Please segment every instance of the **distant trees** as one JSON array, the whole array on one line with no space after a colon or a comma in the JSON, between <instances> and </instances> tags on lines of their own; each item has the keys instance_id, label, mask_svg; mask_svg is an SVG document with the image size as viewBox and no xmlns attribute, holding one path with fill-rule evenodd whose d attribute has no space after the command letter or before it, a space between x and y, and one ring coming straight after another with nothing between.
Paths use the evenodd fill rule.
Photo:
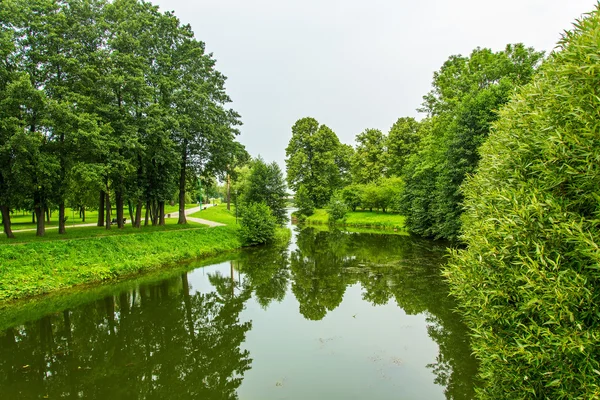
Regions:
<instances>
[{"instance_id":1,"label":"distant trees","mask_svg":"<svg viewBox=\"0 0 600 400\"><path fill-rule=\"evenodd\" d=\"M260 156L250 163L250 171L244 191L242 193L242 204L263 203L268 206L277 223L283 226L288 220L286 208L286 187L283 175L276 161L267 165Z\"/></svg>"},{"instance_id":2,"label":"distant trees","mask_svg":"<svg viewBox=\"0 0 600 400\"><path fill-rule=\"evenodd\" d=\"M292 137L286 149L286 157L287 179L289 187L296 191L303 185L312 201L316 207L323 207L328 201L334 191L341 188L345 183L348 168L351 149L341 144L337 136L331 129L324 125L320 125L314 118L302 118L296 122L292 128Z\"/></svg>"},{"instance_id":3,"label":"distant trees","mask_svg":"<svg viewBox=\"0 0 600 400\"><path fill-rule=\"evenodd\" d=\"M202 179L225 173L240 145L234 141L240 116L225 105L230 102L224 87L225 77L215 69L215 60L205 52L204 44L195 38L189 26L182 25L172 13L160 13L156 6L136 0L120 0L110 3L94 0L41 1L5 0L0 12L0 201L5 233L11 238L10 211L16 207L35 210L38 236L44 235L44 212L52 206L59 209L59 233L65 233L65 207L67 203L86 207L93 197L99 210L98 224L109 229L113 210L121 228L126 204L134 227L140 227L143 207L147 208L146 223L164 224L164 204L179 192L180 223L185 223L184 205L187 189L198 176Z\"/></svg>"},{"instance_id":4,"label":"distant trees","mask_svg":"<svg viewBox=\"0 0 600 400\"><path fill-rule=\"evenodd\" d=\"M473 350L481 362L480 375L483 379L480 393L482 398L506 398L508 392L519 398L590 399L600 397L600 341L600 292L598 206L600 195L600 139L598 123L600 69L597 61L600 56L600 10L597 5L594 11L576 23L573 31L565 33L557 49L542 66L531 84L524 86L500 112L487 141L480 149L481 159L477 172L463 187L465 202L463 238L468 247L454 253L446 272L454 293L460 301L467 322L472 331ZM497 103L496 90L471 97L464 103L484 116L489 115L483 105L490 101ZM454 143L469 143L480 139L479 134L468 141L466 135L456 134ZM470 120L465 112L460 118Z\"/></svg>"}]
</instances>

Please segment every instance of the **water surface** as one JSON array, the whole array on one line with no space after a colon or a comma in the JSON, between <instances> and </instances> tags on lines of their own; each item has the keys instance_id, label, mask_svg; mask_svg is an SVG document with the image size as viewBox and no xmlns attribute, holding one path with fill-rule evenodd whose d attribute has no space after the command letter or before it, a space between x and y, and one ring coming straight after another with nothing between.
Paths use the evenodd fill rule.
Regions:
<instances>
[{"instance_id":1,"label":"water surface","mask_svg":"<svg viewBox=\"0 0 600 400\"><path fill-rule=\"evenodd\" d=\"M439 273L445 249L442 245L405 236L350 233L306 228L295 232L289 247L262 247L231 255L228 261L166 276L133 281L49 300L36 306L0 311L0 399L66 398L109 399L468 399L473 397L473 377L477 369L470 351L465 327L453 310L455 306Z\"/></svg>"}]
</instances>

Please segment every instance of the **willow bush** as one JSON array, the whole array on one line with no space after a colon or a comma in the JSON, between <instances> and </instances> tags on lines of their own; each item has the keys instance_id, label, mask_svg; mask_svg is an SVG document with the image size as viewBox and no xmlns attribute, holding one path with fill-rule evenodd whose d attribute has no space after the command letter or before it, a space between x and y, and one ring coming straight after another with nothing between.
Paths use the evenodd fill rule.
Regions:
<instances>
[{"instance_id":1,"label":"willow bush","mask_svg":"<svg viewBox=\"0 0 600 400\"><path fill-rule=\"evenodd\" d=\"M600 13L597 9L573 25L575 29L564 34L557 49L543 65L533 82L523 87L501 111L490 137L481 149L481 161L477 173L464 184L465 214L463 218L463 238L469 247L454 252L445 273L462 305L466 320L472 330L474 351L480 360L481 387L478 392L480 398L503 399L600 399L600 50Z\"/></svg>"}]
</instances>

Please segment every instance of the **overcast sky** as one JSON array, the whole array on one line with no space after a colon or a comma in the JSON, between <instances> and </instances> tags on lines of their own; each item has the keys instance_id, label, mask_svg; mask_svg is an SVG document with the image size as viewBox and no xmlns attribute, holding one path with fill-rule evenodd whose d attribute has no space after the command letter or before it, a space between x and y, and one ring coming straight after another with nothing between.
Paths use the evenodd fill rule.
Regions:
<instances>
[{"instance_id":1,"label":"overcast sky","mask_svg":"<svg viewBox=\"0 0 600 400\"><path fill-rule=\"evenodd\" d=\"M174 11L183 23L190 23L198 39L205 42L217 61L217 69L228 77L227 90L233 101L232 107L241 114L243 123L239 139L253 156L260 154L267 161L277 161L284 169L285 149L291 136L291 127L298 118L310 116L333 129L343 143L353 144L355 135L367 128L377 128L387 133L392 124L401 116L419 116L416 110L431 86L432 75L451 54L467 55L476 47L487 47L497 51L503 49L507 43L521 42L538 50L552 51L564 30L570 29L574 20L595 7L596 0L299 0L153 0L164 11Z\"/></svg>"}]
</instances>

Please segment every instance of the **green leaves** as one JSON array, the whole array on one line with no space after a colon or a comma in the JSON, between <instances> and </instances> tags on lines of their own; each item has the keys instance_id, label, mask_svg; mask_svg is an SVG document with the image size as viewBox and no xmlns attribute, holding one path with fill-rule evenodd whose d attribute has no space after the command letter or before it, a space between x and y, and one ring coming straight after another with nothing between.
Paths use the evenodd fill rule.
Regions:
<instances>
[{"instance_id":1,"label":"green leaves","mask_svg":"<svg viewBox=\"0 0 600 400\"><path fill-rule=\"evenodd\" d=\"M454 252L445 273L452 285L452 291L459 298L465 316L474 333L473 348L481 363L481 375L485 382L479 393L481 398L522 398L587 399L600 397L600 388L597 371L600 366L599 342L600 338L600 290L598 214L600 141L597 128L597 91L600 73L594 66L600 54L597 38L600 33L600 14L597 8L565 36L558 49L541 68L531 84L524 86L500 112L487 141L480 148L481 160L475 175L467 179L463 189L464 194L463 237L469 248ZM470 100L470 104L483 104L490 98L479 95Z\"/></svg>"}]
</instances>

